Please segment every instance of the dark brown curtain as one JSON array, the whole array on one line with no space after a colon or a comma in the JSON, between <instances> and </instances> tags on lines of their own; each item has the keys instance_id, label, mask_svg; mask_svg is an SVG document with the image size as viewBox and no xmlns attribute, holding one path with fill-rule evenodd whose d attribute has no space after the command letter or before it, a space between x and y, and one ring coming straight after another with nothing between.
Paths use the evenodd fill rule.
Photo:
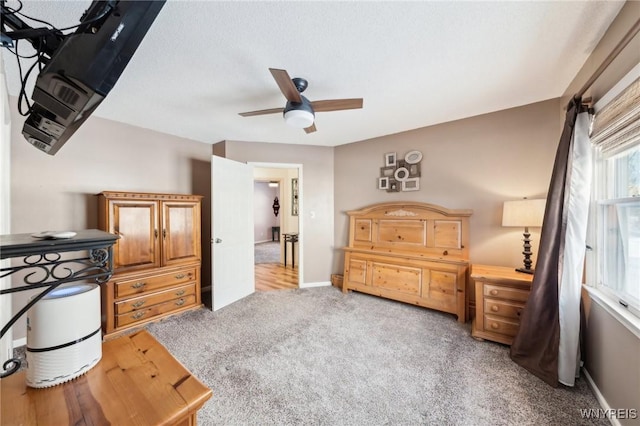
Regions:
<instances>
[{"instance_id":1,"label":"dark brown curtain","mask_svg":"<svg viewBox=\"0 0 640 426\"><path fill-rule=\"evenodd\" d=\"M512 345L510 355L512 360L552 386L558 386L558 357L560 330L558 293L565 232L564 214L563 210L568 177L571 169L570 159L571 147L576 119L582 108L581 98L574 98L568 106L565 123L557 151L547 199L540 240L540 246L530 296L522 313L520 327Z\"/></svg>"}]
</instances>

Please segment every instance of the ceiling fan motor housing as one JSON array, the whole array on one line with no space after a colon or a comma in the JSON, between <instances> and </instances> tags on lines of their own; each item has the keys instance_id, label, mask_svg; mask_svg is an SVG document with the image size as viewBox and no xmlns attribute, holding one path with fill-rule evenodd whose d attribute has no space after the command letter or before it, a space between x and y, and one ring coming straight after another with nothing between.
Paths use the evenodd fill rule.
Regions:
<instances>
[{"instance_id":1,"label":"ceiling fan motor housing","mask_svg":"<svg viewBox=\"0 0 640 426\"><path fill-rule=\"evenodd\" d=\"M297 77L292 79L292 81L297 90L301 93L305 91L308 86L308 82L306 79Z\"/></svg>"}]
</instances>

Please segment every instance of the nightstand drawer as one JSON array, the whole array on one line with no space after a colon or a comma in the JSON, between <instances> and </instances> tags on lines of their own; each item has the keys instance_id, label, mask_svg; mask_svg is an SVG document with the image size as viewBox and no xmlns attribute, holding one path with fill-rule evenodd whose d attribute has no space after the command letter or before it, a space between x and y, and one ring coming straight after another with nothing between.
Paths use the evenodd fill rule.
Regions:
<instances>
[{"instance_id":1,"label":"nightstand drawer","mask_svg":"<svg viewBox=\"0 0 640 426\"><path fill-rule=\"evenodd\" d=\"M484 317L484 330L489 332L502 334L507 336L514 337L519 329L519 321L509 320L511 319L486 314Z\"/></svg>"},{"instance_id":2,"label":"nightstand drawer","mask_svg":"<svg viewBox=\"0 0 640 426\"><path fill-rule=\"evenodd\" d=\"M520 316L524 308L524 303L515 303L508 301L485 298L484 302L484 310L485 314L493 315L510 318L519 321Z\"/></svg>"},{"instance_id":3,"label":"nightstand drawer","mask_svg":"<svg viewBox=\"0 0 640 426\"><path fill-rule=\"evenodd\" d=\"M507 299L512 301L521 302L526 302L529 295L529 291L520 289L503 286L484 283L484 288L483 293L484 297L498 298L503 299Z\"/></svg>"}]
</instances>

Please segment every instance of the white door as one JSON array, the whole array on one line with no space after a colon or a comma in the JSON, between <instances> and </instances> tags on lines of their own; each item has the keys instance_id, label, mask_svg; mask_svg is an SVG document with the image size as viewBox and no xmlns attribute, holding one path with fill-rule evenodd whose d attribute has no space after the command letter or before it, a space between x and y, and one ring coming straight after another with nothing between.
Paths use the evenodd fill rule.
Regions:
<instances>
[{"instance_id":1,"label":"white door","mask_svg":"<svg viewBox=\"0 0 640 426\"><path fill-rule=\"evenodd\" d=\"M253 199L253 166L252 166L212 155L212 251L212 304L215 311L255 292L254 271Z\"/></svg>"}]
</instances>

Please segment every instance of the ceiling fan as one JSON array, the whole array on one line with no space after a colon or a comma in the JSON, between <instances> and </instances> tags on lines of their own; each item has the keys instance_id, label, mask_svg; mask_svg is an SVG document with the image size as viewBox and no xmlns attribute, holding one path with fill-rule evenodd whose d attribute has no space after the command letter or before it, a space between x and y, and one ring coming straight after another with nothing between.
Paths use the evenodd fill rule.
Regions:
<instances>
[{"instance_id":1,"label":"ceiling fan","mask_svg":"<svg viewBox=\"0 0 640 426\"><path fill-rule=\"evenodd\" d=\"M285 108L275 108L239 113L240 116L246 117L276 113L283 113L286 123L294 127L304 128L306 133L311 133L317 130L314 123L316 112L323 112L363 108L363 98L341 99L337 99L314 101L310 101L305 97L300 94L309 86L307 80L300 78L291 78L286 70L269 68L271 73L287 101Z\"/></svg>"}]
</instances>

